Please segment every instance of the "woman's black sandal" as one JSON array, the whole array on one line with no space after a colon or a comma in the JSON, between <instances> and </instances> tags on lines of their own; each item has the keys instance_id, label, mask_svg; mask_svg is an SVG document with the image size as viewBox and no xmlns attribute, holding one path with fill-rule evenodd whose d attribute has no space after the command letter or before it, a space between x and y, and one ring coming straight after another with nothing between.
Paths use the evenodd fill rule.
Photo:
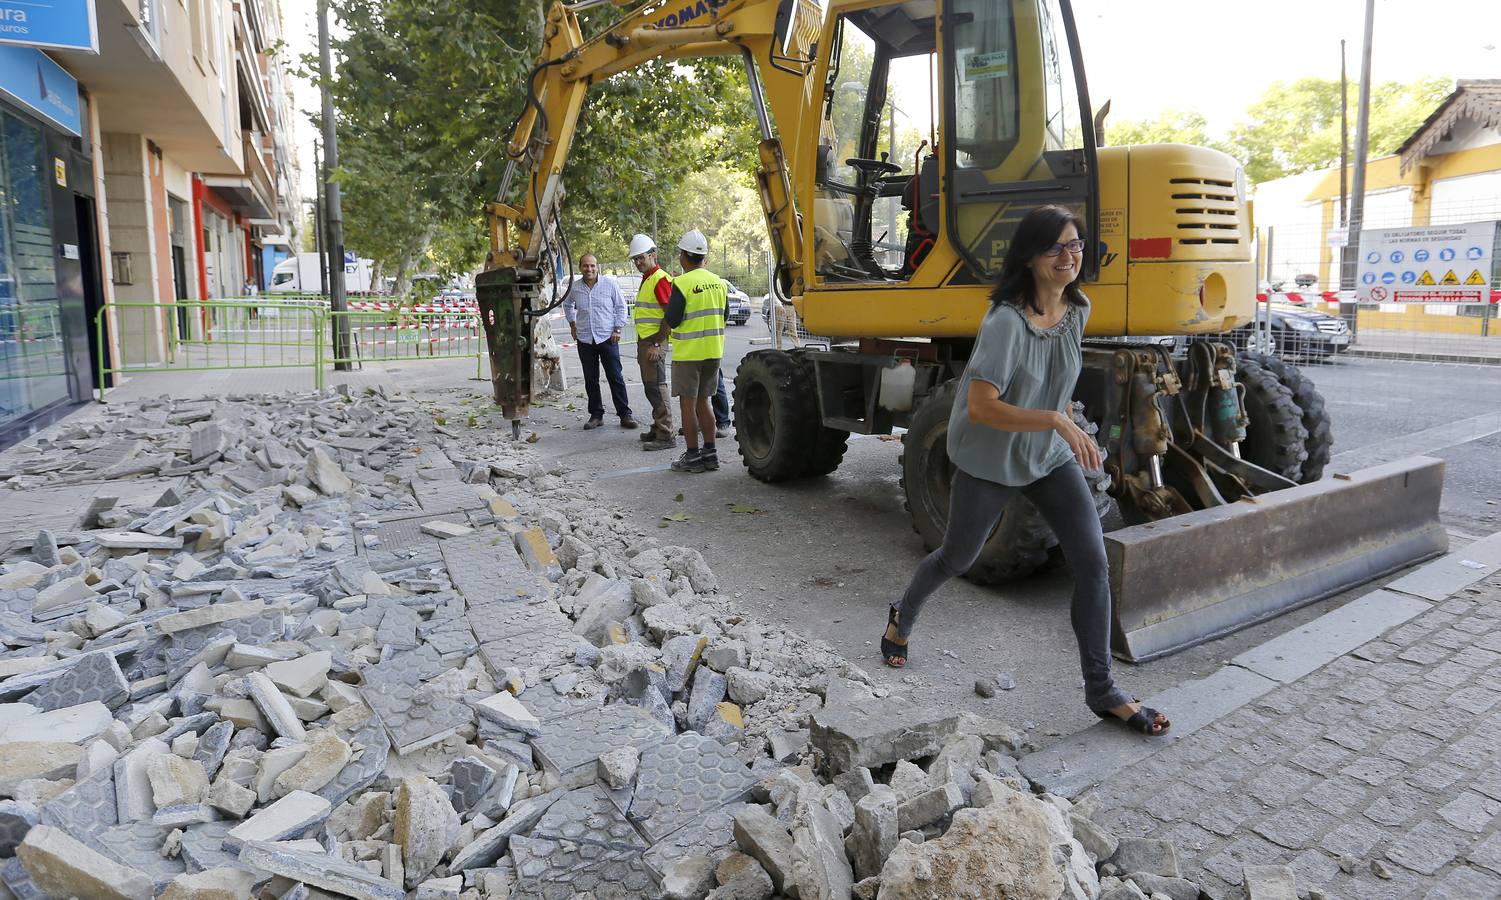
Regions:
<instances>
[{"instance_id":1,"label":"woman's black sandal","mask_svg":"<svg viewBox=\"0 0 1501 900\"><path fill-rule=\"evenodd\" d=\"M1130 718L1122 719L1109 710L1092 710L1098 717L1104 720L1117 722L1141 734L1148 736L1163 736L1170 730L1171 723L1164 714L1150 707L1142 706ZM1165 722L1159 730L1155 730L1157 716L1162 716ZM1131 701L1139 703L1138 699L1133 697Z\"/></svg>"},{"instance_id":2,"label":"woman's black sandal","mask_svg":"<svg viewBox=\"0 0 1501 900\"><path fill-rule=\"evenodd\" d=\"M887 631L883 630L880 644L884 662L889 666L895 668L903 668L907 661L907 646L897 643L886 636ZM897 609L889 606L888 626L899 626ZM893 663L892 659L899 659L899 663Z\"/></svg>"}]
</instances>

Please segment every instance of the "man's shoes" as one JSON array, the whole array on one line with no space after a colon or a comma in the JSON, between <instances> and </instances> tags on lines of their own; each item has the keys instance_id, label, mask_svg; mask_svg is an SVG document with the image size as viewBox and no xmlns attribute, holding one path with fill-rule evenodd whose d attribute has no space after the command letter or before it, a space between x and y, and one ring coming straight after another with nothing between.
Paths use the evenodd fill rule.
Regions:
<instances>
[{"instance_id":1,"label":"man's shoes","mask_svg":"<svg viewBox=\"0 0 1501 900\"><path fill-rule=\"evenodd\" d=\"M628 415L621 418L620 421L620 427L624 429L635 429L639 428L638 422L632 417Z\"/></svg>"},{"instance_id":2,"label":"man's shoes","mask_svg":"<svg viewBox=\"0 0 1501 900\"><path fill-rule=\"evenodd\" d=\"M671 463L671 469L674 471L690 473L701 473L705 472L705 466L699 450L695 449L686 450L681 457Z\"/></svg>"},{"instance_id":3,"label":"man's shoes","mask_svg":"<svg viewBox=\"0 0 1501 900\"><path fill-rule=\"evenodd\" d=\"M639 435L639 440L644 443L651 442L659 439L655 428L650 428Z\"/></svg>"},{"instance_id":4,"label":"man's shoes","mask_svg":"<svg viewBox=\"0 0 1501 900\"><path fill-rule=\"evenodd\" d=\"M727 425L718 425L715 431L716 438L725 438L730 436L730 427Z\"/></svg>"},{"instance_id":5,"label":"man's shoes","mask_svg":"<svg viewBox=\"0 0 1501 900\"><path fill-rule=\"evenodd\" d=\"M675 448L677 445L676 439L670 437L663 439L653 439L642 444L643 451L655 451Z\"/></svg>"},{"instance_id":6,"label":"man's shoes","mask_svg":"<svg viewBox=\"0 0 1501 900\"><path fill-rule=\"evenodd\" d=\"M701 452L699 458L704 471L717 471L719 468L719 462L717 458L717 452Z\"/></svg>"},{"instance_id":7,"label":"man's shoes","mask_svg":"<svg viewBox=\"0 0 1501 900\"><path fill-rule=\"evenodd\" d=\"M592 417L583 426L584 430L589 430L596 429L602 426L602 418Z\"/></svg>"}]
</instances>

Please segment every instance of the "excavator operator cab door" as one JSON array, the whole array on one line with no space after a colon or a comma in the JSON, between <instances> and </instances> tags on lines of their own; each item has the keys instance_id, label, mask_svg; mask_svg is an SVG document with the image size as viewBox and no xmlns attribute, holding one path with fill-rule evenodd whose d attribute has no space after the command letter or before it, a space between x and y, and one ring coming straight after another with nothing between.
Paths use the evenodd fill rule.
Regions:
<instances>
[{"instance_id":1,"label":"excavator operator cab door","mask_svg":"<svg viewBox=\"0 0 1501 900\"><path fill-rule=\"evenodd\" d=\"M925 160L932 160L937 124L937 0L909 0L898 4L844 3L830 10L830 43L823 81L815 172L813 269L823 283L906 281L912 272L913 248L936 232L939 223L922 221L918 175ZM937 167L930 165L928 194L937 198Z\"/></svg>"},{"instance_id":2,"label":"excavator operator cab door","mask_svg":"<svg viewBox=\"0 0 1501 900\"><path fill-rule=\"evenodd\" d=\"M1085 222L1089 237L1084 267L1087 280L1098 275L1097 169L1092 117L1070 0L945 0L942 21L942 53L945 78L942 149L947 177L943 214L950 244L966 265L955 282L991 281L998 271L1017 222L1032 208L1052 203L1070 208Z\"/></svg>"},{"instance_id":3,"label":"excavator operator cab door","mask_svg":"<svg viewBox=\"0 0 1501 900\"><path fill-rule=\"evenodd\" d=\"M1079 214L1090 234L1097 235L1095 140L1069 0L907 0L895 3L866 0L834 0L828 7L819 114L813 188L812 272L815 284L827 287L981 284L994 278L1018 220L1035 206L1060 203ZM1094 240L1084 262L1087 277L1098 271ZM931 257L934 271L919 270Z\"/></svg>"}]
</instances>

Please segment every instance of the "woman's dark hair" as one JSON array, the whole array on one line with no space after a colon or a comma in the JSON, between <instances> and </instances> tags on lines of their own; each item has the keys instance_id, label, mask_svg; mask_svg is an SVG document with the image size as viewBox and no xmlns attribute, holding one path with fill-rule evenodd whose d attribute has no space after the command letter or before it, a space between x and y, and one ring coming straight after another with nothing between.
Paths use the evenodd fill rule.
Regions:
<instances>
[{"instance_id":1,"label":"woman's dark hair","mask_svg":"<svg viewBox=\"0 0 1501 900\"><path fill-rule=\"evenodd\" d=\"M1004 257L1000 273L990 296L992 308L1008 303L1042 314L1036 297L1031 262L1057 241L1068 224L1074 225L1080 239L1086 239L1083 223L1072 211L1058 205L1047 205L1032 210L1019 223ZM1080 306L1088 304L1078 286L1084 270L1081 266L1079 275L1064 290L1064 301Z\"/></svg>"}]
</instances>

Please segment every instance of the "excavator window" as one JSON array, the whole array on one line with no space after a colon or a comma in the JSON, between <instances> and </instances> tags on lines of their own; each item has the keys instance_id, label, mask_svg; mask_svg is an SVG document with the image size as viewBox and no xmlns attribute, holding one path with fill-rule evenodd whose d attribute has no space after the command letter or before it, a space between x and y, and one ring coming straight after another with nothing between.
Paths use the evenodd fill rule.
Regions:
<instances>
[{"instance_id":1,"label":"excavator window","mask_svg":"<svg viewBox=\"0 0 1501 900\"><path fill-rule=\"evenodd\" d=\"M911 276L913 236L920 240L936 229L936 221L924 228L913 210L914 182L924 159L931 158L936 130L936 6L931 0L915 1L859 10L836 20L824 88L824 115L820 135L817 195L814 204L815 272L827 282L903 281Z\"/></svg>"},{"instance_id":2,"label":"excavator window","mask_svg":"<svg viewBox=\"0 0 1501 900\"><path fill-rule=\"evenodd\" d=\"M1095 172L1092 121L1081 113L1089 107L1082 66L1070 48L1077 47L1068 0L948 0L944 23L944 67L950 87L945 96L945 130L940 140L949 156L945 216L951 240L975 281L989 280L998 268L1017 222L1034 207L1052 203L1072 207L1089 225L1094 223ZM1093 241L1085 261L1086 274L1097 268Z\"/></svg>"}]
</instances>

